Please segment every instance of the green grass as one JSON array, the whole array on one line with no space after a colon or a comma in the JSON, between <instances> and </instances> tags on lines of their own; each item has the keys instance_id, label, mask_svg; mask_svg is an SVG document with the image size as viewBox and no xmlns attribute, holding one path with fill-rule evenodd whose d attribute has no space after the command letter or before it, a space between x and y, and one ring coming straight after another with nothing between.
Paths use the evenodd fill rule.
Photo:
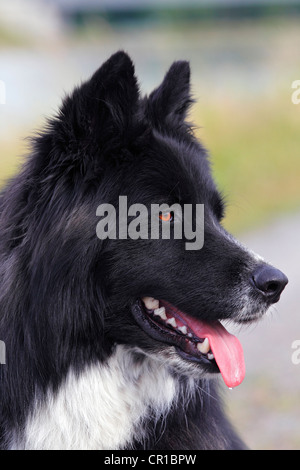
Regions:
<instances>
[{"instance_id":1,"label":"green grass","mask_svg":"<svg viewBox=\"0 0 300 470\"><path fill-rule=\"evenodd\" d=\"M300 160L299 156L300 140L299 124L300 106L292 105L289 96L284 96L281 100L271 101L267 99L257 102L246 101L241 104L236 102L218 103L212 106L205 106L195 110L194 117L199 125L205 126L199 129L198 134L204 141L210 151L213 165L213 171L219 187L224 194L228 204L227 216L225 220L225 225L229 230L242 231L264 223L280 213L293 210L300 207Z\"/></svg>"},{"instance_id":2,"label":"green grass","mask_svg":"<svg viewBox=\"0 0 300 470\"><path fill-rule=\"evenodd\" d=\"M25 36L14 29L15 30L11 30L0 25L0 48L3 47L25 47L31 45L32 41L29 37Z\"/></svg>"},{"instance_id":3,"label":"green grass","mask_svg":"<svg viewBox=\"0 0 300 470\"><path fill-rule=\"evenodd\" d=\"M4 185L6 181L16 173L21 164L24 159L22 156L26 153L26 145L21 141L17 143L13 142L1 142L0 145L1 152L0 163L0 186Z\"/></svg>"}]
</instances>

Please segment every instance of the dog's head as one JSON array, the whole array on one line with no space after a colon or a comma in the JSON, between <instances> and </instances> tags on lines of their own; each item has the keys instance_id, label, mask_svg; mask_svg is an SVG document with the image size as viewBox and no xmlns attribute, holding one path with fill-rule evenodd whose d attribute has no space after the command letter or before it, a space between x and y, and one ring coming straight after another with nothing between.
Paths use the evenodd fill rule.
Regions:
<instances>
[{"instance_id":1,"label":"dog's head","mask_svg":"<svg viewBox=\"0 0 300 470\"><path fill-rule=\"evenodd\" d=\"M127 343L157 357L178 369L199 374L221 372L228 386L236 386L243 378L243 358L239 341L227 332L219 321L229 319L241 323L252 322L261 317L273 303L277 302L287 282L285 275L245 248L226 232L221 223L224 213L224 203L212 178L206 151L193 135L192 127L186 120L186 113L192 101L190 94L190 70L187 62L174 62L160 86L147 97L140 97L132 62L125 53L119 52L113 56L84 84L65 100L58 117L50 123L48 132L36 141L35 175L43 181L36 199L32 196L32 204L44 207L43 220L39 222L44 232L43 244L48 243L47 254L43 252L41 239L32 233L35 260L42 254L44 260L39 270L35 262L35 281L38 285L43 277L41 270L47 271L49 304L55 302L55 285L60 292L61 313L65 332L68 321L72 323L72 333L78 347L99 350L99 342L104 341L108 348L114 343ZM96 227L111 209L110 217L101 227L107 226L107 236L100 240L96 233ZM152 204L166 204L172 209L159 211L151 215ZM66 301L75 308L68 318L64 312ZM139 218L141 207L146 208L148 225L144 225L145 219ZM161 236L166 223L170 228L170 236L165 239ZM184 222L182 236L175 236L175 228ZM159 233L152 237L151 226L156 223ZM101 204L108 204L102 213L96 211ZM126 197L124 204L120 209L120 196ZM135 236L128 236L130 223ZM190 241L193 233L198 240ZM187 218L188 206L192 209Z\"/></svg>"}]
</instances>

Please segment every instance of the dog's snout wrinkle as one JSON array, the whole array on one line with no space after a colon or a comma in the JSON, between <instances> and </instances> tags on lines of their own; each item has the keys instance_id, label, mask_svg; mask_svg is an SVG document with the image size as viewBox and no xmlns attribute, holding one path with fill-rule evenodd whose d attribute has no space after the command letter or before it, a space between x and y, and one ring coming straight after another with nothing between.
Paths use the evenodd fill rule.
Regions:
<instances>
[{"instance_id":1,"label":"dog's snout wrinkle","mask_svg":"<svg viewBox=\"0 0 300 470\"><path fill-rule=\"evenodd\" d=\"M259 291L269 300L274 303L278 301L281 294L288 282L286 275L279 270L267 264L261 264L252 272L251 281L255 288Z\"/></svg>"}]
</instances>

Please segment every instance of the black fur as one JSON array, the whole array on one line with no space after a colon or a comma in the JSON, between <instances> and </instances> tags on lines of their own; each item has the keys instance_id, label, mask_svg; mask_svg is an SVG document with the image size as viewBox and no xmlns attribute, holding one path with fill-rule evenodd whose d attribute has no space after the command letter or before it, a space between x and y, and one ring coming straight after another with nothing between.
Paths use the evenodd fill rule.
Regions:
<instances>
[{"instance_id":1,"label":"black fur","mask_svg":"<svg viewBox=\"0 0 300 470\"><path fill-rule=\"evenodd\" d=\"M165 299L190 315L207 320L230 318L242 321L238 316L244 301L241 294L248 293L248 305L244 321L253 319L258 311L265 311L269 304L259 293L249 287L249 276L258 263L250 254L231 239L219 223L223 216L224 206L211 175L206 151L193 135L191 126L185 119L190 103L190 70L187 62L174 62L161 85L146 98L140 96L132 62L125 52L117 52L86 82L65 99L58 116L48 122L47 128L33 139L33 150L23 169L2 191L0 203L0 339L6 343L6 365L0 365L0 447L7 450L16 436L21 434L36 397L43 397L49 389L56 393L71 367L79 372L87 365L106 361L118 343L132 345L149 354L159 354L171 347L151 338L136 322L131 310L137 299L146 296ZM111 203L117 207L119 195L127 195L129 204L139 202L149 206L152 202L205 204L205 245L201 251L185 251L184 240L100 240L96 237L96 207L102 203ZM224 416L214 381L209 381L200 366L195 395L186 403L174 405L169 414L154 422L149 414L147 440L134 438L130 448L177 449L244 448ZM169 366L183 388L189 372L181 372Z\"/></svg>"}]
</instances>

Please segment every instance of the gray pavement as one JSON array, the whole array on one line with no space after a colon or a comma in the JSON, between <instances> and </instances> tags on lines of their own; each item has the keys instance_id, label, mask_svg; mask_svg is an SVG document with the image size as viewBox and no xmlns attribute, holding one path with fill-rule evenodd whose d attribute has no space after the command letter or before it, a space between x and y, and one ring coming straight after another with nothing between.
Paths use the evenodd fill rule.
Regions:
<instances>
[{"instance_id":1,"label":"gray pavement","mask_svg":"<svg viewBox=\"0 0 300 470\"><path fill-rule=\"evenodd\" d=\"M279 219L260 229L238 238L247 246L265 258L269 262L284 272L289 277L289 283L282 295L280 302L271 308L264 318L254 326L238 329L229 328L239 337L244 349L246 365L246 377L243 383L236 389L226 392L225 399L230 413L240 432L250 447L254 449L300 449L300 364L296 365L292 360L293 349L291 344L296 340L300 340L300 275L299 271L300 261L300 214L293 214Z\"/></svg>"}]
</instances>

